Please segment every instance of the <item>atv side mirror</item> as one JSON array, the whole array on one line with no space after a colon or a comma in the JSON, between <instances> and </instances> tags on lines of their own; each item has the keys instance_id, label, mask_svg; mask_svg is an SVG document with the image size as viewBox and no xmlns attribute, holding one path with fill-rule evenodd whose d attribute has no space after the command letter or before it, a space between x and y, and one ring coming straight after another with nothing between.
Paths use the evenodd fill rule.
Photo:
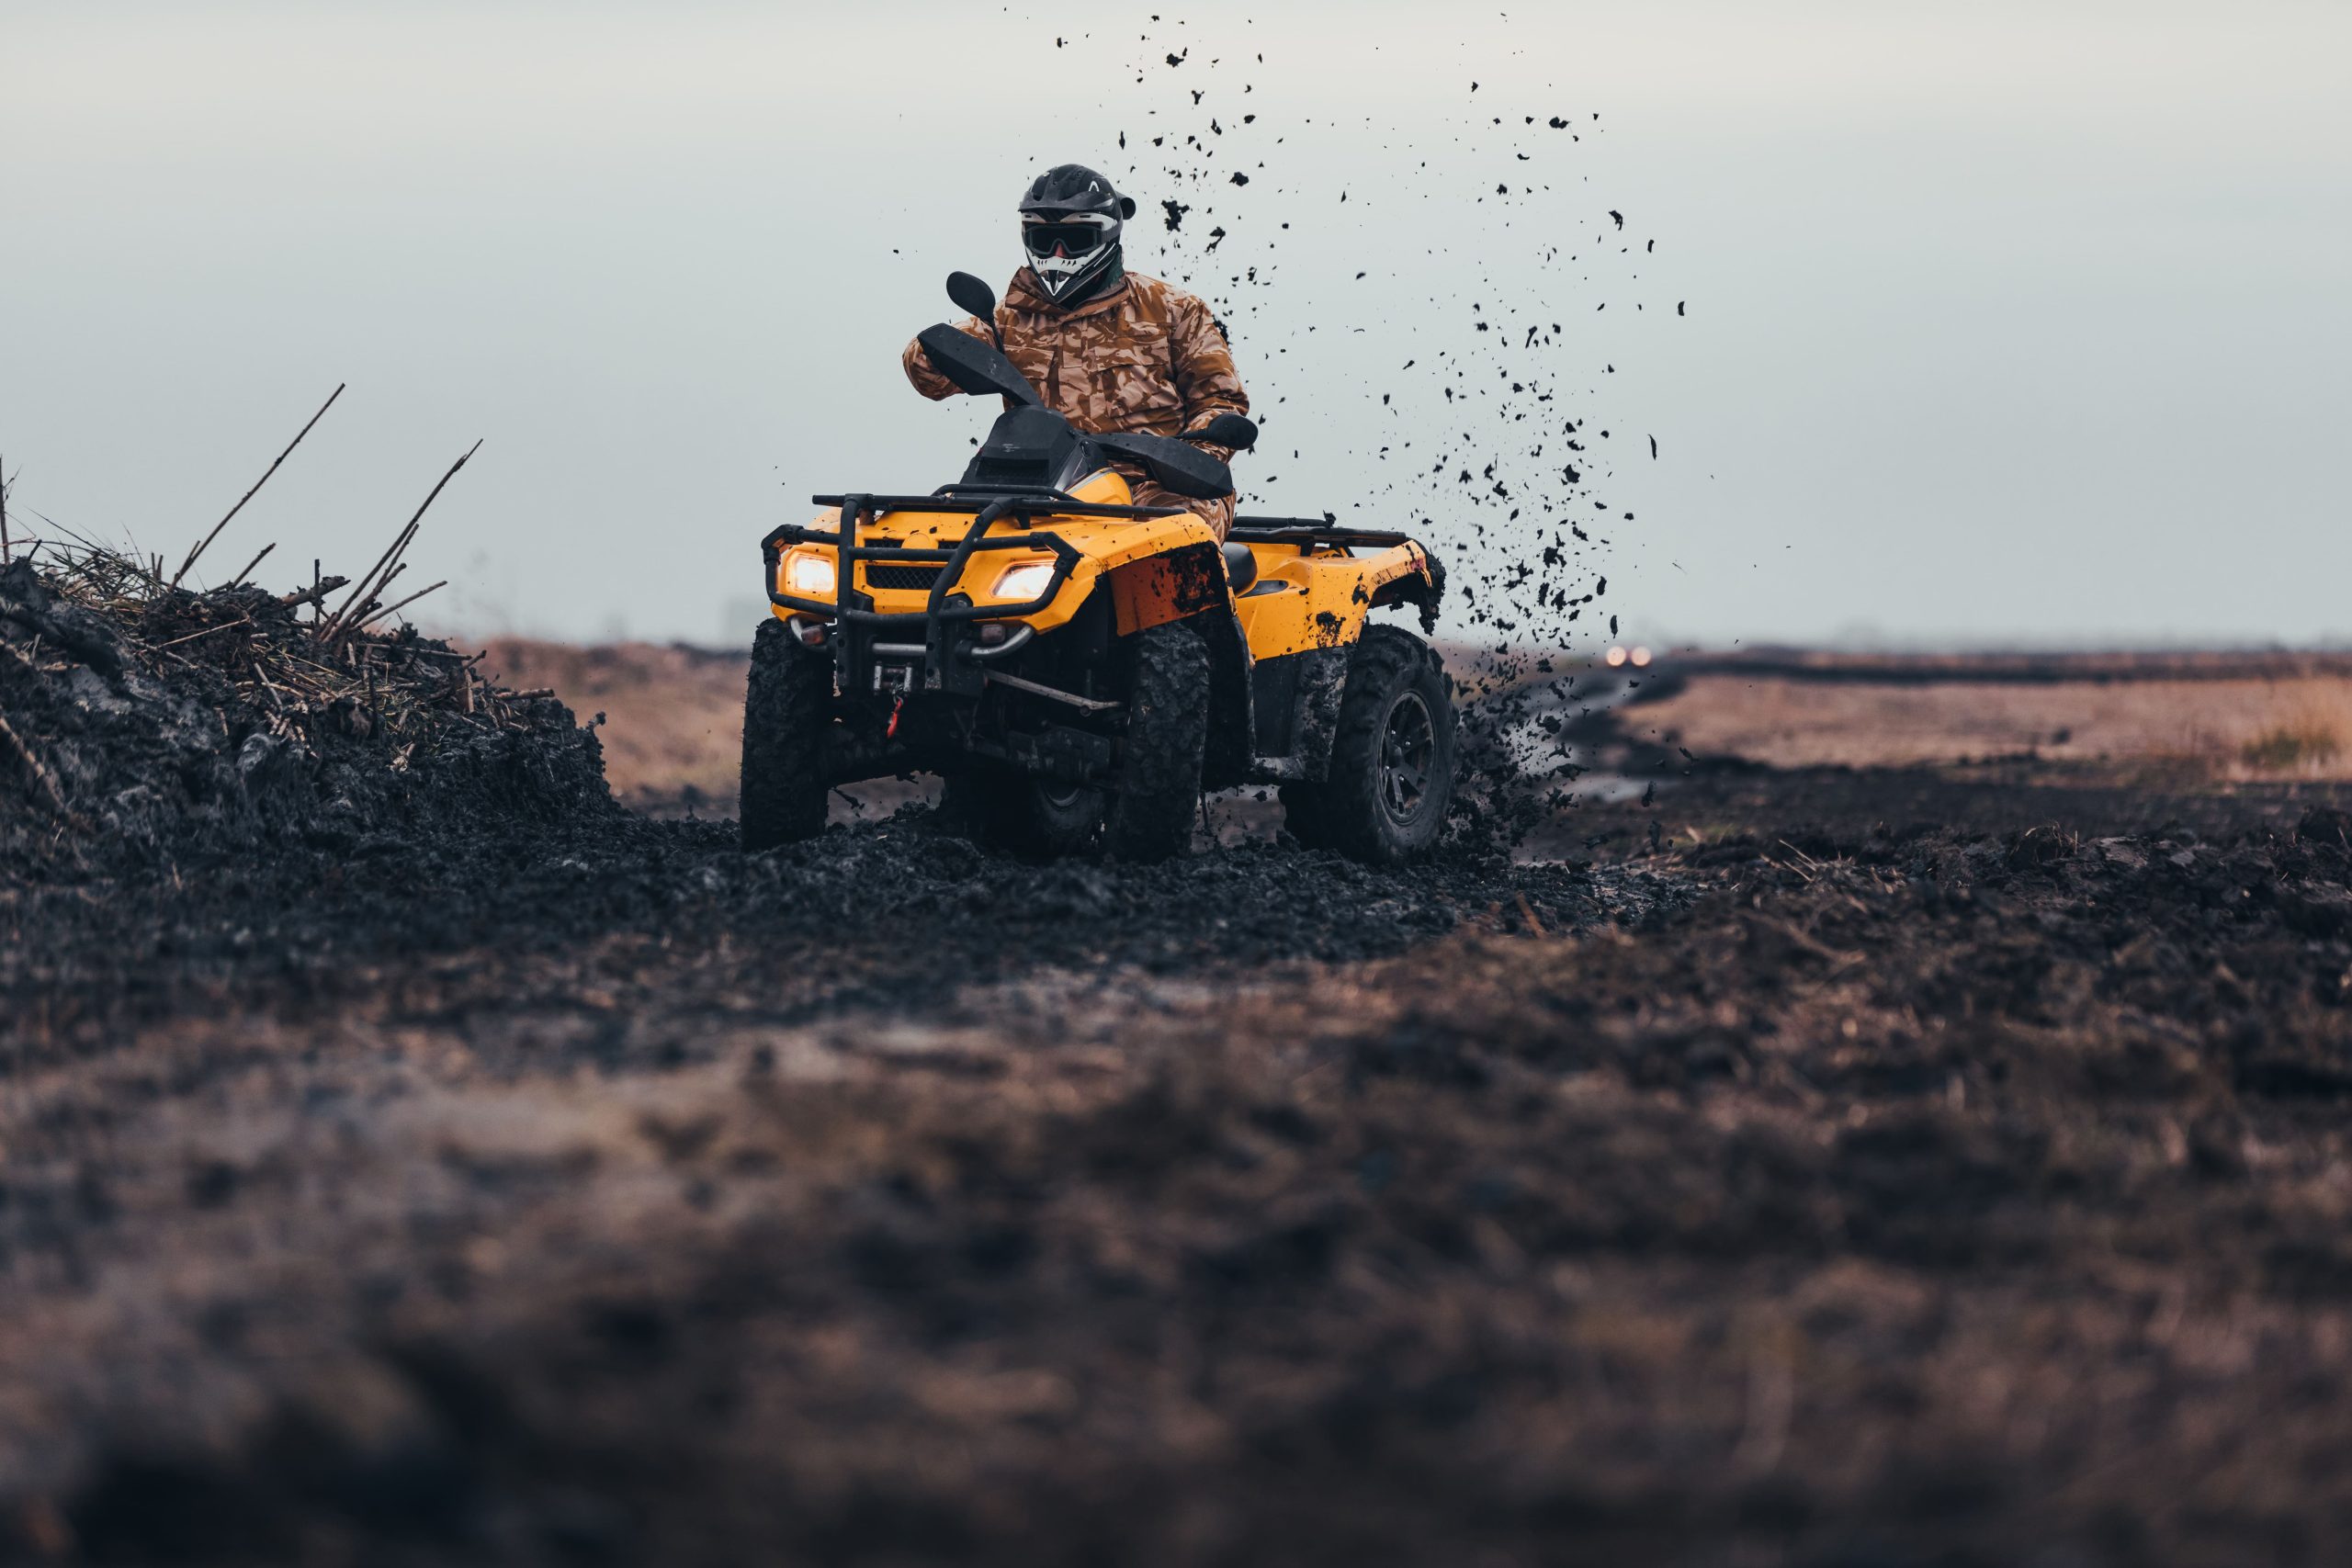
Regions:
<instances>
[{"instance_id":1,"label":"atv side mirror","mask_svg":"<svg viewBox=\"0 0 2352 1568\"><path fill-rule=\"evenodd\" d=\"M1258 434L1257 424L1246 416L1228 412L1217 415L1200 430L1186 433L1182 439L1236 449L1252 448Z\"/></svg>"},{"instance_id":2,"label":"atv side mirror","mask_svg":"<svg viewBox=\"0 0 2352 1568\"><path fill-rule=\"evenodd\" d=\"M985 281L973 275L955 270L946 278L946 291L951 302L984 322L992 322L996 305L993 290Z\"/></svg>"},{"instance_id":3,"label":"atv side mirror","mask_svg":"<svg viewBox=\"0 0 2352 1568\"><path fill-rule=\"evenodd\" d=\"M933 366L961 391L978 394L996 393L1023 404L1042 405L1042 399L1001 351L943 322L923 329L916 339Z\"/></svg>"}]
</instances>

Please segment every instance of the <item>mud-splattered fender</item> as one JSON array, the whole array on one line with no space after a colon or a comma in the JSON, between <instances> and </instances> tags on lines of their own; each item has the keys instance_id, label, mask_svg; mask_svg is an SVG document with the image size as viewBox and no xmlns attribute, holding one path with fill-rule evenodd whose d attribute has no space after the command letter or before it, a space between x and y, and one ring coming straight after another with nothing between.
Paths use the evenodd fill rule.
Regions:
<instances>
[{"instance_id":1,"label":"mud-splattered fender","mask_svg":"<svg viewBox=\"0 0 2352 1568\"><path fill-rule=\"evenodd\" d=\"M1114 567L1108 573L1113 597L1115 631L1122 637L1230 604L1228 581L1223 557L1214 542L1190 545Z\"/></svg>"},{"instance_id":2,"label":"mud-splattered fender","mask_svg":"<svg viewBox=\"0 0 2352 1568\"><path fill-rule=\"evenodd\" d=\"M1374 606L1394 603L1407 603L1416 605L1424 635L1434 636L1438 610L1447 583L1444 563L1418 545L1401 547L1419 558L1412 567L1399 571L1379 582L1373 590L1372 603Z\"/></svg>"},{"instance_id":3,"label":"mud-splattered fender","mask_svg":"<svg viewBox=\"0 0 2352 1568\"><path fill-rule=\"evenodd\" d=\"M1432 621L1443 583L1443 573L1423 547L1408 542L1359 556L1329 547L1305 549L1286 545L1252 546L1260 565L1260 585L1237 604L1253 655L1261 660L1317 649L1345 648L1357 640L1368 612L1377 605L1402 602L1420 605L1425 625Z\"/></svg>"}]
</instances>

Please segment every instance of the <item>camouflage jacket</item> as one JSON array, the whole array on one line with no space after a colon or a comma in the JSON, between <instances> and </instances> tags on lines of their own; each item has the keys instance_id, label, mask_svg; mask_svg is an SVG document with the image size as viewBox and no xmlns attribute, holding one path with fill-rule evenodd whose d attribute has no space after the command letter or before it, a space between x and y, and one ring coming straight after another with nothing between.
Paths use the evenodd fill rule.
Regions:
<instances>
[{"instance_id":1,"label":"camouflage jacket","mask_svg":"<svg viewBox=\"0 0 2352 1568\"><path fill-rule=\"evenodd\" d=\"M994 314L1006 354L1053 409L1085 432L1145 433L1172 436L1199 428L1219 412L1247 413L1249 404L1224 333L1200 299L1161 280L1132 272L1108 294L1063 310L1048 304L1022 268ZM1200 513L1222 537L1234 514L1233 497L1205 502L1172 495L1122 463L1139 505L1181 505ZM936 401L957 390L911 341L901 356L907 376L919 393ZM985 342L989 333L977 318L967 317L956 329ZM1207 446L1203 449L1229 460L1229 450Z\"/></svg>"}]
</instances>

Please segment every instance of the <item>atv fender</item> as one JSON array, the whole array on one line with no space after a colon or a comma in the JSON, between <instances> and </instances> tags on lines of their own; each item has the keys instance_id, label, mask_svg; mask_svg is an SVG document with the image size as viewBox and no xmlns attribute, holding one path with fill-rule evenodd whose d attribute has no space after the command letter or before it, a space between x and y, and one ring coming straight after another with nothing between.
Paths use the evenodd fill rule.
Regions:
<instances>
[{"instance_id":1,"label":"atv fender","mask_svg":"<svg viewBox=\"0 0 2352 1568\"><path fill-rule=\"evenodd\" d=\"M1444 583L1442 570L1420 546L1408 542L1357 557L1327 547L1306 550L1282 544L1251 544L1260 564L1259 581L1238 604L1250 645L1260 660L1312 649L1349 648L1359 638L1368 612L1376 605L1403 602L1419 605L1425 620L1431 619Z\"/></svg>"},{"instance_id":2,"label":"atv fender","mask_svg":"<svg viewBox=\"0 0 2352 1568\"><path fill-rule=\"evenodd\" d=\"M1260 583L1236 604L1254 660L1251 674L1257 725L1252 780L1314 783L1326 777L1353 649L1363 636L1369 611L1381 604L1411 604L1419 607L1424 626L1433 623L1444 585L1443 567L1419 544L1408 541L1359 556L1340 549L1251 541L1261 570Z\"/></svg>"},{"instance_id":3,"label":"atv fender","mask_svg":"<svg viewBox=\"0 0 2352 1568\"><path fill-rule=\"evenodd\" d=\"M1117 635L1124 637L1206 611L1229 601L1224 560L1215 545L1194 544L1114 567L1109 573Z\"/></svg>"},{"instance_id":4,"label":"atv fender","mask_svg":"<svg viewBox=\"0 0 2352 1568\"><path fill-rule=\"evenodd\" d=\"M1377 583L1372 590L1371 603L1374 607L1393 603L1405 603L1416 605L1424 636L1434 636L1438 610L1447 582L1444 563L1417 545L1412 552L1419 558L1417 562Z\"/></svg>"}]
</instances>

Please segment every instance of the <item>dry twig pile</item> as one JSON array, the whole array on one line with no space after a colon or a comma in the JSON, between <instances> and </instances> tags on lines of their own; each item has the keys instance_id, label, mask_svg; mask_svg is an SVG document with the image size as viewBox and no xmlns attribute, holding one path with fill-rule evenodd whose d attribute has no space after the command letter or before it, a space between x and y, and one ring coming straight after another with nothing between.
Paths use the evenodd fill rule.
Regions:
<instances>
[{"instance_id":1,"label":"dry twig pile","mask_svg":"<svg viewBox=\"0 0 2352 1568\"><path fill-rule=\"evenodd\" d=\"M322 812L361 823L400 814L424 788L488 788L501 809L572 808L605 797L594 744L547 690L516 692L486 680L474 655L420 636L398 614L444 583L403 594L395 591L424 513L471 452L454 462L372 566L356 580L314 572L310 586L275 594L248 581L268 547L222 588L184 587L192 568L260 482L167 573L163 558L105 547L51 523L47 537L11 539L11 559L0 565L0 797L15 794L33 808L0 828L0 863L88 860L69 840L106 840L110 859L131 848L181 847L226 831L225 844L246 840L260 824L318 826Z\"/></svg>"}]
</instances>

